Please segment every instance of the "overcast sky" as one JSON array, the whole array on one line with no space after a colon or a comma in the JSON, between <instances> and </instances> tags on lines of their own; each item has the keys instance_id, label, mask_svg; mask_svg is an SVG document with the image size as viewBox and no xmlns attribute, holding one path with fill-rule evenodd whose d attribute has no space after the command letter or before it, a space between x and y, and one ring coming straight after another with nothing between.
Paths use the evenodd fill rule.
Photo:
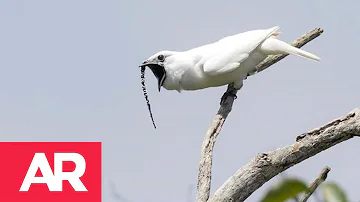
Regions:
<instances>
[{"instance_id":1,"label":"overcast sky","mask_svg":"<svg viewBox=\"0 0 360 202\"><path fill-rule=\"evenodd\" d=\"M197 1L183 0L179 1L159 0L148 1L130 0L63 0L59 1L39 0L2 0L0 4L0 136L2 141L103 141L103 199L107 202L121 201L112 195L109 180L114 181L118 192L132 202L187 202L191 184L194 191L190 197L194 199L200 152L203 137L219 105L219 100L226 87L212 88L201 91L180 93L168 91L157 92L156 79L148 69L146 77L148 91L158 129L154 129L151 123L141 89L139 65L144 59L161 50L185 50L215 41L225 36L255 29L265 29L278 25L281 29L280 39L290 42L316 27L325 29L324 34L302 48L321 57L321 62L315 62L291 55L267 70L246 80L215 147L212 188L212 193L240 167L254 157L257 153L269 151L293 143L297 135L324 124L360 106L360 69L358 65L360 37L360 26L359 1L340 2L335 0L299 1ZM300 177L310 183L326 164L332 168L328 178L337 182L346 190L352 202L360 200L360 157L360 139L352 139L334 147L288 170L287 175ZM267 189L280 178L274 178L249 197L247 201L258 202Z\"/></svg>"}]
</instances>

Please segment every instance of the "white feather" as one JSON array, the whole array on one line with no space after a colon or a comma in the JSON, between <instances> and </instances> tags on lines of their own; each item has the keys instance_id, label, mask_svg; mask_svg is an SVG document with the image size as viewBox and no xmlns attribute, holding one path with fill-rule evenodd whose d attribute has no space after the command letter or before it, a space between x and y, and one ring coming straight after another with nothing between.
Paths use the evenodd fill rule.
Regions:
<instances>
[{"instance_id":1,"label":"white feather","mask_svg":"<svg viewBox=\"0 0 360 202\"><path fill-rule=\"evenodd\" d=\"M269 38L262 43L260 47L261 51L265 52L265 53L270 55L283 54L292 54L309 59L317 61L321 60L320 59L319 57L313 54L300 49L290 45L286 43L275 38Z\"/></svg>"}]
</instances>

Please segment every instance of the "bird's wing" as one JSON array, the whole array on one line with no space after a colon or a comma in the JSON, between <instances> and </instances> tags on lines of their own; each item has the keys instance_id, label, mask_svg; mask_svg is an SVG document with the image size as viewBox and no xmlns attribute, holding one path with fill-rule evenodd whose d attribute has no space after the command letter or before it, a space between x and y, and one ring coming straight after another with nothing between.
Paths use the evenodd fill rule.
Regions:
<instances>
[{"instance_id":1,"label":"bird's wing","mask_svg":"<svg viewBox=\"0 0 360 202\"><path fill-rule=\"evenodd\" d=\"M271 36L277 33L279 26L274 27L269 29L263 30L256 30L242 33L228 37L224 38L220 40L211 47L217 50L211 51L211 54L208 54L203 66L203 70L205 74L210 75L218 75L232 71L239 67L241 63L247 59L252 51L260 44L265 40Z\"/></svg>"}]
</instances>

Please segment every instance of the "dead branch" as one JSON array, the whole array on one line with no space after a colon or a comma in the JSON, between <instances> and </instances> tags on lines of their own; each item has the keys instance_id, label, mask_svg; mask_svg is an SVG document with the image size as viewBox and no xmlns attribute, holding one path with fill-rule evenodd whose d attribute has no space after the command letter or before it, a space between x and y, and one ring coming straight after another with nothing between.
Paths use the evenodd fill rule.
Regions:
<instances>
[{"instance_id":1,"label":"dead branch","mask_svg":"<svg viewBox=\"0 0 360 202\"><path fill-rule=\"evenodd\" d=\"M320 174L315 180L315 181L310 184L309 187L309 192L305 193L303 197L301 198L300 202L306 202L309 198L319 186L322 183L326 180L327 176L331 169L327 166L324 168L323 168Z\"/></svg>"},{"instance_id":2,"label":"dead branch","mask_svg":"<svg viewBox=\"0 0 360 202\"><path fill-rule=\"evenodd\" d=\"M213 197L208 200L210 202L226 202L230 201L235 202L241 202L248 198L251 194L265 183L280 173L293 166L335 145L360 135L360 108L356 108L348 114L333 121L321 127L298 136L294 144L269 152L259 154L247 164L241 168L220 187L215 193Z\"/></svg>"}]
</instances>

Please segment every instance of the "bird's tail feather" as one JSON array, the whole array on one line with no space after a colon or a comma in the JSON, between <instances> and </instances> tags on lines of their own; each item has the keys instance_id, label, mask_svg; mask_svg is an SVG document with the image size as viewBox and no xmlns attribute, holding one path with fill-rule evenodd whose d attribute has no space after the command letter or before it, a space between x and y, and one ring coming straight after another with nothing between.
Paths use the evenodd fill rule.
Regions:
<instances>
[{"instance_id":1,"label":"bird's tail feather","mask_svg":"<svg viewBox=\"0 0 360 202\"><path fill-rule=\"evenodd\" d=\"M320 59L319 57L313 54L300 49L290 45L273 37L267 39L261 44L260 48L263 52L269 55L284 54L292 54L309 59L317 61L321 60Z\"/></svg>"}]
</instances>

